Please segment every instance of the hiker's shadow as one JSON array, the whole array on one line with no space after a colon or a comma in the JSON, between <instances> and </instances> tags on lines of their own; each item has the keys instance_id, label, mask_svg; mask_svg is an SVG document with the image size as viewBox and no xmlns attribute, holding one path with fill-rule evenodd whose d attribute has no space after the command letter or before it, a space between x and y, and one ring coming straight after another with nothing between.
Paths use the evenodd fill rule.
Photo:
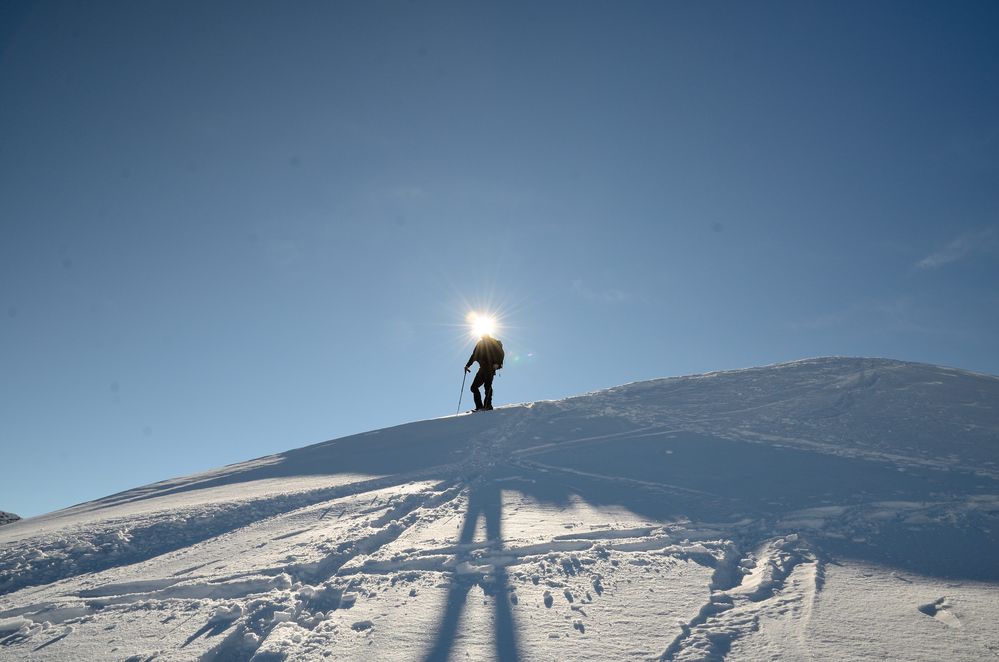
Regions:
<instances>
[{"instance_id":1,"label":"hiker's shadow","mask_svg":"<svg viewBox=\"0 0 999 662\"><path fill-rule=\"evenodd\" d=\"M519 659L519 655L509 596L507 573L502 561L496 561L485 573L470 566L473 540L480 516L484 517L487 541L482 545L495 553L502 548L502 497L499 484L484 477L473 482L469 487L468 509L459 538L461 548L439 628L432 647L425 658L426 662L447 662L454 646L460 619L470 591L477 585L493 600L495 612L495 647L496 659L503 661Z\"/></svg>"}]
</instances>

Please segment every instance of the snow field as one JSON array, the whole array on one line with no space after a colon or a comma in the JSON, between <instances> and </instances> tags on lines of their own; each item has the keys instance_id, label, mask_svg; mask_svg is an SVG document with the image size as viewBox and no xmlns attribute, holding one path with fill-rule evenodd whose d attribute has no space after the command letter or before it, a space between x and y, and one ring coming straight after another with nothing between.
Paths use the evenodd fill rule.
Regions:
<instances>
[{"instance_id":1,"label":"snow field","mask_svg":"<svg viewBox=\"0 0 999 662\"><path fill-rule=\"evenodd\" d=\"M279 660L636 659L681 660L836 659L979 660L999 652L997 583L999 579L999 379L941 368L869 359L817 359L772 367L632 384L572 399L500 408L488 415L443 418L349 437L137 489L0 529L0 660Z\"/></svg>"}]
</instances>

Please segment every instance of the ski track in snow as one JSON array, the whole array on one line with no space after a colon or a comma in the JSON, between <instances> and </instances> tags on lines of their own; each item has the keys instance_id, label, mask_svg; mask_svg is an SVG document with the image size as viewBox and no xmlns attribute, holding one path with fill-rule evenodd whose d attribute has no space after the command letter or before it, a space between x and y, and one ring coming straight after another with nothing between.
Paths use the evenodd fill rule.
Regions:
<instances>
[{"instance_id":1,"label":"ski track in snow","mask_svg":"<svg viewBox=\"0 0 999 662\"><path fill-rule=\"evenodd\" d=\"M864 658L845 644L857 629L836 630L844 602L871 622L866 638L883 638L887 627L906 634L896 642L910 659L979 659L999 652L993 623L999 514L996 453L999 380L941 368L878 360L822 359L757 369L633 384L566 400L497 409L493 414L426 421L419 444L406 426L323 444L185 479L149 486L53 515L11 524L0 531L0 659L258 660L307 659L621 659L676 660ZM350 470L316 474L314 466L351 439L362 449L385 444L369 461L342 455ZM403 454L405 471L380 471L380 462L393 453ZM878 581L883 588L871 597L851 582Z\"/></svg>"}]
</instances>

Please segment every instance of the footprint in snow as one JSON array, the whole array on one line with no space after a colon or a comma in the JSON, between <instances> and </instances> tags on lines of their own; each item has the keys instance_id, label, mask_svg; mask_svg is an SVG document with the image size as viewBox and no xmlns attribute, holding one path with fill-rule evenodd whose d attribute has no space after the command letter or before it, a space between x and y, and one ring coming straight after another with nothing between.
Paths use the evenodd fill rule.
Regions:
<instances>
[{"instance_id":1,"label":"footprint in snow","mask_svg":"<svg viewBox=\"0 0 999 662\"><path fill-rule=\"evenodd\" d=\"M935 601L918 606L917 609L922 613L932 617L950 627L962 627L961 622L956 615L952 612L950 604L944 596Z\"/></svg>"}]
</instances>

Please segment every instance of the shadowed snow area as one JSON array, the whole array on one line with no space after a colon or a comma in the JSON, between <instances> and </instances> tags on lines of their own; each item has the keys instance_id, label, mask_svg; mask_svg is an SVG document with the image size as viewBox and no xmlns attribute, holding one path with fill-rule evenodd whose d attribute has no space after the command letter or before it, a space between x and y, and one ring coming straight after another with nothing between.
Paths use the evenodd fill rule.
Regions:
<instances>
[{"instance_id":1,"label":"shadowed snow area","mask_svg":"<svg viewBox=\"0 0 999 662\"><path fill-rule=\"evenodd\" d=\"M977 660L999 654L999 408L999 377L889 360L828 358L750 369L636 383L569 399L503 407L491 413L433 419L348 437L117 494L0 529L0 659L269 660L626 659L705 660L905 658Z\"/></svg>"}]
</instances>

